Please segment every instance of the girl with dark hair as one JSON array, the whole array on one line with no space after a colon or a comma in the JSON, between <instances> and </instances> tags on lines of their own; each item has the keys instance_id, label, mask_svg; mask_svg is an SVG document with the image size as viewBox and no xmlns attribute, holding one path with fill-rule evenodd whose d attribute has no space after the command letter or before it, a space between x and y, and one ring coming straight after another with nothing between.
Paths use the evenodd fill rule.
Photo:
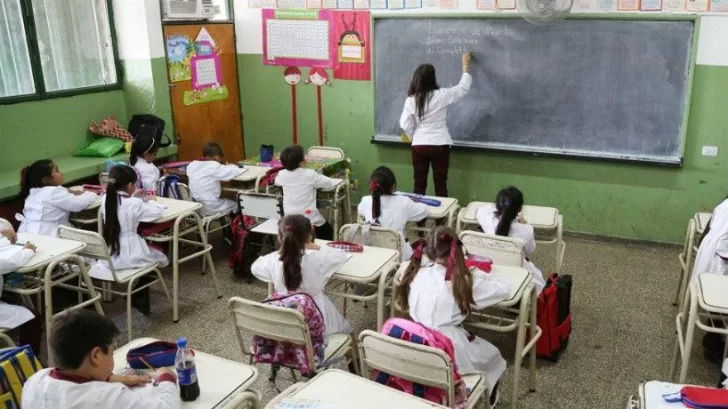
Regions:
<instances>
[{"instance_id":1,"label":"girl with dark hair","mask_svg":"<svg viewBox=\"0 0 728 409\"><path fill-rule=\"evenodd\" d=\"M415 202L405 196L395 195L396 185L396 179L391 169L384 167L379 167L370 176L369 190L372 195L363 197L358 207L359 214L370 224L392 229L398 232L402 238L402 249L400 250L403 260L408 261L413 253L412 248L405 236L405 227L408 222L414 222L424 220L428 215L429 211L427 205Z\"/></svg>"},{"instance_id":2,"label":"girl with dark hair","mask_svg":"<svg viewBox=\"0 0 728 409\"><path fill-rule=\"evenodd\" d=\"M437 83L435 69L431 64L424 64L419 66L414 73L409 87L408 94L400 120L400 126L412 142L412 160L414 171L414 193L425 195L430 164L432 164L436 196L448 197L447 178L449 165L450 149L453 142L448 130L446 121L448 108L466 95L472 85L472 78L468 72L471 57L469 52L465 52L462 56L462 65L463 73L459 84L451 88L441 89Z\"/></svg>"},{"instance_id":3,"label":"girl with dark hair","mask_svg":"<svg viewBox=\"0 0 728 409\"><path fill-rule=\"evenodd\" d=\"M160 177L160 170L153 164L160 146L152 136L141 136L136 138L132 144L130 155L130 164L137 172L141 180L139 181L142 188L146 190L156 191L156 185Z\"/></svg>"},{"instance_id":4,"label":"girl with dark hair","mask_svg":"<svg viewBox=\"0 0 728 409\"><path fill-rule=\"evenodd\" d=\"M481 338L473 336L460 325L472 309L481 310L494 305L506 299L510 293L510 287L508 283L475 268L471 270L467 268L461 242L450 228L439 226L429 233L424 251L429 261L423 263L423 249L419 247L408 266L396 294L399 305L408 311L413 320L429 328L437 329L452 340L455 352L455 362L460 373L468 373L481 372L487 380L487 385L496 385L491 391L491 406L494 407L497 399L497 384L506 367L506 362L496 347Z\"/></svg>"},{"instance_id":5,"label":"girl with dark hair","mask_svg":"<svg viewBox=\"0 0 728 409\"><path fill-rule=\"evenodd\" d=\"M275 292L281 293L292 292L300 292L309 294L313 299L324 317L325 330L324 334L329 335L337 333L350 333L352 328L348 321L343 317L334 304L324 293L324 287L333 274L349 259L344 251L324 246L319 246L313 242L314 232L311 222L304 215L287 215L279 223L279 234L280 250L261 257L253 263L251 270L254 276L265 282L273 284Z\"/></svg>"},{"instance_id":6,"label":"girl with dark hair","mask_svg":"<svg viewBox=\"0 0 728 409\"><path fill-rule=\"evenodd\" d=\"M91 192L79 193L70 191L63 186L63 175L59 170L57 165L51 160L46 159L37 161L21 170L21 190L20 195L24 202L24 208L22 214L16 214L16 219L21 222L18 232L25 233L32 233L55 236L58 226L63 225L70 226L69 217L70 213L82 211L97 199L97 195Z\"/></svg>"},{"instance_id":7,"label":"girl with dark hair","mask_svg":"<svg viewBox=\"0 0 728 409\"><path fill-rule=\"evenodd\" d=\"M135 197L137 176L136 172L130 166L120 165L114 167L110 170L106 194L102 198L102 204L101 211L104 222L103 236L109 246L113 265L116 270L139 268L155 264L160 268L166 267L169 263L166 255L156 248L149 247L145 241L137 232L140 222L149 222L159 218L163 215L165 207L153 201ZM92 268L104 268L100 263Z\"/></svg>"},{"instance_id":8,"label":"girl with dark hair","mask_svg":"<svg viewBox=\"0 0 728 409\"><path fill-rule=\"evenodd\" d=\"M495 207L487 206L479 208L476 213L476 218L482 229L486 234L490 234L518 239L523 243L527 269L532 273L534 284L540 294L546 284L542 273L529 259L536 248L535 237L533 226L529 225L521 214L524 203L523 193L515 187L509 186L499 192L496 199Z\"/></svg>"}]
</instances>

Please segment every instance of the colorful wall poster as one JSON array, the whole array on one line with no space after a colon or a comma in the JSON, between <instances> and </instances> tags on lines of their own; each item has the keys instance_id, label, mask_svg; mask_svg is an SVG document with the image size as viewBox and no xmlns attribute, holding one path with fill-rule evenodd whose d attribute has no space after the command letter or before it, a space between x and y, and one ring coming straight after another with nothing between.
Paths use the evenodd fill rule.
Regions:
<instances>
[{"instance_id":1,"label":"colorful wall poster","mask_svg":"<svg viewBox=\"0 0 728 409\"><path fill-rule=\"evenodd\" d=\"M596 1L594 0L575 0L573 5L572 7L572 11L579 12L590 12L595 10L596 8Z\"/></svg>"},{"instance_id":2,"label":"colorful wall poster","mask_svg":"<svg viewBox=\"0 0 728 409\"><path fill-rule=\"evenodd\" d=\"M370 0L370 8L373 9L386 9L387 7L387 0Z\"/></svg>"},{"instance_id":3,"label":"colorful wall poster","mask_svg":"<svg viewBox=\"0 0 728 409\"><path fill-rule=\"evenodd\" d=\"M354 0L338 0L337 3L337 7L340 9L353 9L354 7Z\"/></svg>"},{"instance_id":4,"label":"colorful wall poster","mask_svg":"<svg viewBox=\"0 0 728 409\"><path fill-rule=\"evenodd\" d=\"M423 8L428 9L435 9L439 7L439 1L437 0L423 0L423 5L422 3Z\"/></svg>"},{"instance_id":5,"label":"colorful wall poster","mask_svg":"<svg viewBox=\"0 0 728 409\"><path fill-rule=\"evenodd\" d=\"M641 0L641 4L640 9L643 11L661 11L662 9L662 0Z\"/></svg>"},{"instance_id":6,"label":"colorful wall poster","mask_svg":"<svg viewBox=\"0 0 728 409\"><path fill-rule=\"evenodd\" d=\"M686 3L686 10L689 11L708 11L710 7L710 0L687 0Z\"/></svg>"},{"instance_id":7,"label":"colorful wall poster","mask_svg":"<svg viewBox=\"0 0 728 409\"><path fill-rule=\"evenodd\" d=\"M337 63L334 68L334 78L341 79L367 81L371 80L370 33L370 12L366 11L335 11L332 43L336 46L337 54Z\"/></svg>"},{"instance_id":8,"label":"colorful wall poster","mask_svg":"<svg viewBox=\"0 0 728 409\"><path fill-rule=\"evenodd\" d=\"M336 9L338 4L337 0L322 0L322 9Z\"/></svg>"},{"instance_id":9,"label":"colorful wall poster","mask_svg":"<svg viewBox=\"0 0 728 409\"><path fill-rule=\"evenodd\" d=\"M269 65L325 67L329 68L333 66L336 50L336 46L331 40L332 20L332 12L327 10L309 10L305 9L285 10L279 10L263 9L262 14L263 22L262 26L263 34L263 59L265 65Z\"/></svg>"},{"instance_id":10,"label":"colorful wall poster","mask_svg":"<svg viewBox=\"0 0 728 409\"><path fill-rule=\"evenodd\" d=\"M496 5L495 4L495 0L477 0L476 4L478 9L483 10L494 10Z\"/></svg>"},{"instance_id":11,"label":"colorful wall poster","mask_svg":"<svg viewBox=\"0 0 728 409\"><path fill-rule=\"evenodd\" d=\"M404 0L388 0L387 3L387 8L390 9L404 9Z\"/></svg>"},{"instance_id":12,"label":"colorful wall poster","mask_svg":"<svg viewBox=\"0 0 728 409\"><path fill-rule=\"evenodd\" d=\"M618 10L623 11L632 11L639 10L640 8L640 0L617 0L617 6Z\"/></svg>"},{"instance_id":13,"label":"colorful wall poster","mask_svg":"<svg viewBox=\"0 0 728 409\"><path fill-rule=\"evenodd\" d=\"M307 0L307 4L306 7L310 9L321 9L322 7L322 0Z\"/></svg>"},{"instance_id":14,"label":"colorful wall poster","mask_svg":"<svg viewBox=\"0 0 728 409\"><path fill-rule=\"evenodd\" d=\"M662 10L668 12L683 12L685 9L685 4L686 0L664 0Z\"/></svg>"},{"instance_id":15,"label":"colorful wall poster","mask_svg":"<svg viewBox=\"0 0 728 409\"><path fill-rule=\"evenodd\" d=\"M443 9L458 9L459 5L458 0L439 0L439 7ZM513 0L508 0L511 1Z\"/></svg>"},{"instance_id":16,"label":"colorful wall poster","mask_svg":"<svg viewBox=\"0 0 728 409\"><path fill-rule=\"evenodd\" d=\"M598 11L612 11L616 10L617 5L616 4L616 0L596 0L595 5L595 9Z\"/></svg>"},{"instance_id":17,"label":"colorful wall poster","mask_svg":"<svg viewBox=\"0 0 728 409\"><path fill-rule=\"evenodd\" d=\"M728 12L728 0L712 0L711 3L710 7L711 11L722 12Z\"/></svg>"},{"instance_id":18,"label":"colorful wall poster","mask_svg":"<svg viewBox=\"0 0 728 409\"><path fill-rule=\"evenodd\" d=\"M190 64L190 60L194 54L194 45L190 40L188 36L178 35L172 35L167 37L167 53L169 81L174 82L186 81L191 79Z\"/></svg>"},{"instance_id":19,"label":"colorful wall poster","mask_svg":"<svg viewBox=\"0 0 728 409\"><path fill-rule=\"evenodd\" d=\"M353 4L353 8L356 9L369 9L369 0L354 0Z\"/></svg>"},{"instance_id":20,"label":"colorful wall poster","mask_svg":"<svg viewBox=\"0 0 728 409\"><path fill-rule=\"evenodd\" d=\"M410 9L417 9L422 8L422 1L420 0L405 0L405 8Z\"/></svg>"}]
</instances>

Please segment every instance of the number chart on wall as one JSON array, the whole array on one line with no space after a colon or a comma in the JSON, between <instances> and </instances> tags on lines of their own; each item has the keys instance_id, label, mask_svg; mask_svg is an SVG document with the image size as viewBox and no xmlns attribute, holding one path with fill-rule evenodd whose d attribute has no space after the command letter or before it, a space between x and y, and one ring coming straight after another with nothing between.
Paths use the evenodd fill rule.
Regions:
<instances>
[{"instance_id":1,"label":"number chart on wall","mask_svg":"<svg viewBox=\"0 0 728 409\"><path fill-rule=\"evenodd\" d=\"M264 64L269 65L291 66L332 67L336 49L330 40L330 35L332 27L332 13L325 10L280 10L264 9L263 14L263 40Z\"/></svg>"}]
</instances>

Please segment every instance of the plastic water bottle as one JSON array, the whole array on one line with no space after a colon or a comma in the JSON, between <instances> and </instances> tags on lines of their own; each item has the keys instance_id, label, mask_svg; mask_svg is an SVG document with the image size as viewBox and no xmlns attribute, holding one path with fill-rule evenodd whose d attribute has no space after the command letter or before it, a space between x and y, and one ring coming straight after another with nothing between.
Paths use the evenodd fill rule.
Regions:
<instances>
[{"instance_id":1,"label":"plastic water bottle","mask_svg":"<svg viewBox=\"0 0 728 409\"><path fill-rule=\"evenodd\" d=\"M188 347L188 342L186 338L181 338L176 341L178 349L175 358L175 366L180 390L180 394L182 401L194 401L199 397L200 393L199 383L197 377L195 362L193 353Z\"/></svg>"}]
</instances>

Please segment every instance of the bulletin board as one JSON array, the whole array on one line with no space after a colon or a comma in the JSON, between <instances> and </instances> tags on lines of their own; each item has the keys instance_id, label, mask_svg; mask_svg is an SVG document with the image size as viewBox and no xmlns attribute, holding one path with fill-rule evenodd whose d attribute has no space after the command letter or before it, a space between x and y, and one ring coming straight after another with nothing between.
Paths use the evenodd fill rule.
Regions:
<instances>
[{"instance_id":1,"label":"bulletin board","mask_svg":"<svg viewBox=\"0 0 728 409\"><path fill-rule=\"evenodd\" d=\"M330 68L334 65L334 60L336 53L336 46L331 42L332 20L332 13L327 10L306 10L264 9L262 13L263 23L263 56L265 65L290 66L300 66Z\"/></svg>"}]
</instances>

